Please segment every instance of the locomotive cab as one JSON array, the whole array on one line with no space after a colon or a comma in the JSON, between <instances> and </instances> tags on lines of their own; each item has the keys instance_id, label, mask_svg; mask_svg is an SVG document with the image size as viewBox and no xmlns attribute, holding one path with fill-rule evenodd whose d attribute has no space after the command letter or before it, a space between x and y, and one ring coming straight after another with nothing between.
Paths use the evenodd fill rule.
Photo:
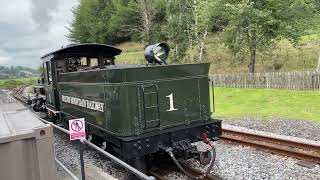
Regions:
<instances>
[{"instance_id":1,"label":"locomotive cab","mask_svg":"<svg viewBox=\"0 0 320 180\"><path fill-rule=\"evenodd\" d=\"M106 66L110 65L114 65L115 56L120 54L121 50L111 46L100 44L89 43L85 44L70 45L66 47L50 53L44 55L41 59L43 63L44 85L46 93L47 109L52 112L56 113L60 111L60 102L58 90L59 74L63 73L67 73L79 71L82 71L100 68L102 69Z\"/></svg>"}]
</instances>

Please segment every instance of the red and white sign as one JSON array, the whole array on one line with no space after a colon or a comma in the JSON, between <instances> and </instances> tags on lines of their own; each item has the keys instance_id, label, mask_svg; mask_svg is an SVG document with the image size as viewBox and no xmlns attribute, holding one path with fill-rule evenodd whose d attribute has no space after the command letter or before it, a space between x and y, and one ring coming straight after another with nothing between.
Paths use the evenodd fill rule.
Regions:
<instances>
[{"instance_id":1,"label":"red and white sign","mask_svg":"<svg viewBox=\"0 0 320 180\"><path fill-rule=\"evenodd\" d=\"M78 118L80 119L75 119L69 120L69 126L70 136L70 140L84 139L86 137L85 128L85 122L84 118Z\"/></svg>"}]
</instances>

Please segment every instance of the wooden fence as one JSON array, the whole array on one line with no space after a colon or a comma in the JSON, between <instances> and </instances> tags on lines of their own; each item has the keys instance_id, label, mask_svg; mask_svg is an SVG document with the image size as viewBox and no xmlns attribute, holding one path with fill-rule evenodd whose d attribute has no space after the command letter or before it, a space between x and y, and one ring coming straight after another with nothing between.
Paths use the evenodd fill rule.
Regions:
<instances>
[{"instance_id":1,"label":"wooden fence","mask_svg":"<svg viewBox=\"0 0 320 180\"><path fill-rule=\"evenodd\" d=\"M222 87L230 87L253 88L269 88L278 89L301 90L320 90L320 72L310 71L304 71L300 72L275 72L269 73L237 74L217 74L209 76L213 82L214 82L215 86Z\"/></svg>"}]
</instances>

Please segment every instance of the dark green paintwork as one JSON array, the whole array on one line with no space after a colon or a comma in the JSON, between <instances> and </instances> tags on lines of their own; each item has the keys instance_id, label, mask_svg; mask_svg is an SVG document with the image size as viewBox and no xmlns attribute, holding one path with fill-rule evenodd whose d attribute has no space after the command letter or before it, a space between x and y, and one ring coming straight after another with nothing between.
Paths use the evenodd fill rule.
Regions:
<instances>
[{"instance_id":1,"label":"dark green paintwork","mask_svg":"<svg viewBox=\"0 0 320 180\"><path fill-rule=\"evenodd\" d=\"M202 121L206 123L210 116L209 88L208 77L209 64L189 64L185 65L176 65L139 67L133 68L126 68L116 67L100 70L76 72L59 75L60 80L58 87L61 99L61 94L68 96L105 103L104 112L92 110L60 101L61 110L77 117L85 117L87 122L107 130L111 133L121 136L126 136L137 135L150 130L158 129L162 129L178 125L188 125L194 121ZM174 108L179 110L167 112L170 108L170 102L167 96L173 93ZM144 111L143 104L143 97L146 106L155 106Z\"/></svg>"}]
</instances>

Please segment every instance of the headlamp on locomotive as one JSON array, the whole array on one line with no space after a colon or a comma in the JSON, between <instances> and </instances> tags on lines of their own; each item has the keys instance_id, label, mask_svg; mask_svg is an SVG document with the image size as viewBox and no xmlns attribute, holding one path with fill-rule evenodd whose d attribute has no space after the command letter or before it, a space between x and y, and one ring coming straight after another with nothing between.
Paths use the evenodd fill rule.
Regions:
<instances>
[{"instance_id":1,"label":"headlamp on locomotive","mask_svg":"<svg viewBox=\"0 0 320 180\"><path fill-rule=\"evenodd\" d=\"M151 64L156 64L154 63L163 64L161 63L167 64L166 61L169 55L169 50L170 52L169 46L165 43L160 43L152 45L146 47L144 55L145 55L145 59Z\"/></svg>"}]
</instances>

